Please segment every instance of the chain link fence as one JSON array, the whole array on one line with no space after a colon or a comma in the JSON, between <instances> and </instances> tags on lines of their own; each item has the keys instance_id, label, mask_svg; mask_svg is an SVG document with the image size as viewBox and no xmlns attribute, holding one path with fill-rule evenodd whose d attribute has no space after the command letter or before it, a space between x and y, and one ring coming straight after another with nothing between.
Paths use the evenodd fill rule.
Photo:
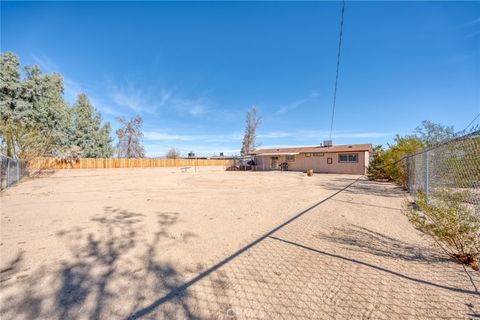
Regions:
<instances>
[{"instance_id":1,"label":"chain link fence","mask_svg":"<svg viewBox=\"0 0 480 320\"><path fill-rule=\"evenodd\" d=\"M22 177L28 175L28 170L26 162L16 159L8 157L0 153L0 190L7 188L19 182Z\"/></svg>"},{"instance_id":2,"label":"chain link fence","mask_svg":"<svg viewBox=\"0 0 480 320\"><path fill-rule=\"evenodd\" d=\"M402 167L406 172L405 176L407 180L406 185L410 193L415 194L420 191L424 193L429 197L439 191L443 191L447 190L453 192L460 191L470 193L469 202L476 205L480 205L480 129L469 134L450 140L432 148L428 148L420 152L407 157L403 160Z\"/></svg>"}]
</instances>

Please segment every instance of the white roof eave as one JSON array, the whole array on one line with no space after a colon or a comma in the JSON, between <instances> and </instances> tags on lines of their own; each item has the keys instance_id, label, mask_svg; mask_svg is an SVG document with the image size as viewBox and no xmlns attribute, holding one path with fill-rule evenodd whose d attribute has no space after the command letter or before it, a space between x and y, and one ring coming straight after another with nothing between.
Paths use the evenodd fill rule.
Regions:
<instances>
[{"instance_id":1,"label":"white roof eave","mask_svg":"<svg viewBox=\"0 0 480 320\"><path fill-rule=\"evenodd\" d=\"M298 152L274 152L272 153L260 153L255 155L258 156L271 156L288 155L297 155L300 153Z\"/></svg>"}]
</instances>

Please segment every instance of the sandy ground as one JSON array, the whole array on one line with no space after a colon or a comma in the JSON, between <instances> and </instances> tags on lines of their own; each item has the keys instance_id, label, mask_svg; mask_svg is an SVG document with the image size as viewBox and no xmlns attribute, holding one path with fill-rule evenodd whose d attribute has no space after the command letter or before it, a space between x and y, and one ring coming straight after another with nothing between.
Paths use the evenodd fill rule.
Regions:
<instances>
[{"instance_id":1,"label":"sandy ground","mask_svg":"<svg viewBox=\"0 0 480 320\"><path fill-rule=\"evenodd\" d=\"M1 193L1 319L53 318L58 319L137 319L188 318L215 319L248 318L267 319L310 318L329 319L408 319L471 318L480 317L480 274L453 262L432 248L430 242L411 226L401 211L405 195L393 185L369 182L350 175L315 175L311 177L292 172L225 172L218 168L203 168L194 173L180 173L178 168L147 169L62 170L49 177L29 180Z\"/></svg>"}]
</instances>

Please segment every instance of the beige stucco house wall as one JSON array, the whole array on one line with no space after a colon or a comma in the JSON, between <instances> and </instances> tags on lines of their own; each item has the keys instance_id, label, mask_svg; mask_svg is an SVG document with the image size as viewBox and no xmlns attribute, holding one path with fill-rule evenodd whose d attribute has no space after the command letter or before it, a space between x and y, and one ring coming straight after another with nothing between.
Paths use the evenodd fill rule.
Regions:
<instances>
[{"instance_id":1,"label":"beige stucco house wall","mask_svg":"<svg viewBox=\"0 0 480 320\"><path fill-rule=\"evenodd\" d=\"M323 173L365 174L370 160L371 145L343 145L345 146L321 147L301 147L293 148L263 149L257 150L254 154L257 165L256 170L280 170L279 164L284 163L288 163L288 171L305 171L312 168L314 172Z\"/></svg>"}]
</instances>

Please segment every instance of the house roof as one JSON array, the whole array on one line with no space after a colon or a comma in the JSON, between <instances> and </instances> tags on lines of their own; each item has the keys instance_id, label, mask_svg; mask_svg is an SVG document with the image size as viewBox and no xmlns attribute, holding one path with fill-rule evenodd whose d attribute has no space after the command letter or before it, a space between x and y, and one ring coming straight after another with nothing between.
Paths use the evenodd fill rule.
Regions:
<instances>
[{"instance_id":1,"label":"house roof","mask_svg":"<svg viewBox=\"0 0 480 320\"><path fill-rule=\"evenodd\" d=\"M351 145L338 145L329 147L319 146L306 146L296 147L280 148L258 149L251 153L253 155L267 155L275 153L311 153L315 152L328 153L349 152L353 152L372 151L372 144L353 144Z\"/></svg>"},{"instance_id":2,"label":"house roof","mask_svg":"<svg viewBox=\"0 0 480 320\"><path fill-rule=\"evenodd\" d=\"M272 156L289 155L297 155L300 153L298 152L267 152L263 152L256 155L268 156Z\"/></svg>"}]
</instances>

